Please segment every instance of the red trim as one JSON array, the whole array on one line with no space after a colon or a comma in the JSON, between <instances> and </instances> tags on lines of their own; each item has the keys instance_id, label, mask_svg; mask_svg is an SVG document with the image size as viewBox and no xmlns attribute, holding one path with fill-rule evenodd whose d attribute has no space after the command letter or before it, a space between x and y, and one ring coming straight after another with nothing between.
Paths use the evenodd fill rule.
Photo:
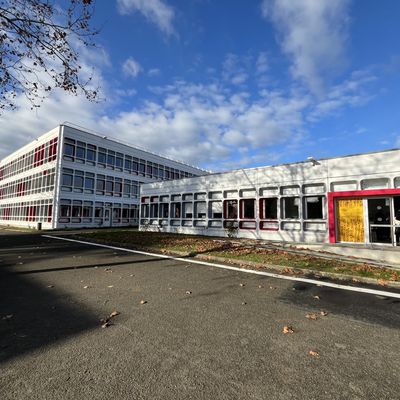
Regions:
<instances>
[{"instance_id":1,"label":"red trim","mask_svg":"<svg viewBox=\"0 0 400 400\"><path fill-rule=\"evenodd\" d=\"M378 190L358 190L354 191L332 192L328 192L328 215L329 237L329 243L336 243L336 232L335 209L335 200L338 198L362 198L378 196L389 196L400 195L400 189L380 189Z\"/></svg>"}]
</instances>

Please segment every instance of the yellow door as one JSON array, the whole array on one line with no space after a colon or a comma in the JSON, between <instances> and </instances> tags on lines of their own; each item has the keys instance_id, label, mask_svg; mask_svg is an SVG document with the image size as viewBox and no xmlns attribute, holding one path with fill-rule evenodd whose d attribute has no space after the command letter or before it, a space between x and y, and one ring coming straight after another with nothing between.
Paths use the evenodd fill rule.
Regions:
<instances>
[{"instance_id":1,"label":"yellow door","mask_svg":"<svg viewBox=\"0 0 400 400\"><path fill-rule=\"evenodd\" d=\"M364 226L363 203L361 199L338 199L336 203L338 230L338 242L348 242L359 243L364 242Z\"/></svg>"}]
</instances>

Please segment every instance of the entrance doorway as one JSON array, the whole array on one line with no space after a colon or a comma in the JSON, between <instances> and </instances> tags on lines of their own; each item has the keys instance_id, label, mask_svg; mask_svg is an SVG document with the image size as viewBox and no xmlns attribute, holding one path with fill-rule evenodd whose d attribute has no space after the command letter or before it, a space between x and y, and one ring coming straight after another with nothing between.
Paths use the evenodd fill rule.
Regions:
<instances>
[{"instance_id":1,"label":"entrance doorway","mask_svg":"<svg viewBox=\"0 0 400 400\"><path fill-rule=\"evenodd\" d=\"M370 243L374 243L391 244L399 246L400 244L400 196L392 196L394 197L374 198L367 199L368 209L369 235L369 239Z\"/></svg>"}]
</instances>

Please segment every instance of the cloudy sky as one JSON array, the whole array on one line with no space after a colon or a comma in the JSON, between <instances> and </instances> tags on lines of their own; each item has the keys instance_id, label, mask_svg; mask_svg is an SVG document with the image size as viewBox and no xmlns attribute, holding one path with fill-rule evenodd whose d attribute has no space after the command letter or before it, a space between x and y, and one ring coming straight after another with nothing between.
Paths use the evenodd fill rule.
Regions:
<instances>
[{"instance_id":1,"label":"cloudy sky","mask_svg":"<svg viewBox=\"0 0 400 400\"><path fill-rule=\"evenodd\" d=\"M94 25L101 28L96 49L81 51L81 60L86 70L95 69L95 80L101 87L101 103L93 103L55 90L39 110L32 111L22 95L18 100L19 109L0 115L0 159L60 123L67 121L154 151L213 170L222 170L304 160L309 156L319 158L400 147L400 2L396 0L193 0L112 0L97 1Z\"/></svg>"}]
</instances>

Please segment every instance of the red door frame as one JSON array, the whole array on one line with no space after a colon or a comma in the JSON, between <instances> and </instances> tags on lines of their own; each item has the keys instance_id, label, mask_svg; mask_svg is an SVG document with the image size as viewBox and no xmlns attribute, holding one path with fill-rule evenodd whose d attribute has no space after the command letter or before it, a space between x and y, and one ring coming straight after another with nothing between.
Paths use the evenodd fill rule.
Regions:
<instances>
[{"instance_id":1,"label":"red door frame","mask_svg":"<svg viewBox=\"0 0 400 400\"><path fill-rule=\"evenodd\" d=\"M329 237L329 243L336 243L336 231L335 200L341 198L361 198L381 196L391 196L400 195L400 189L382 189L378 190L358 190L354 191L332 192L328 192L328 215Z\"/></svg>"}]
</instances>

